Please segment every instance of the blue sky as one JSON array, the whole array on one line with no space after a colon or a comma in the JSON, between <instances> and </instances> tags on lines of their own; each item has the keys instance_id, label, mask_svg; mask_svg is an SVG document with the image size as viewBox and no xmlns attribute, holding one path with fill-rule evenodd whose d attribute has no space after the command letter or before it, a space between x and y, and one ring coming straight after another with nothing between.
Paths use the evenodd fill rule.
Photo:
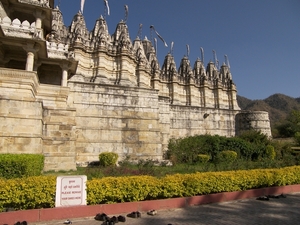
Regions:
<instances>
[{"instance_id":1,"label":"blue sky","mask_svg":"<svg viewBox=\"0 0 300 225\"><path fill-rule=\"evenodd\" d=\"M117 25L125 16L124 4L128 5L129 12L127 22L131 40L136 38L140 23L143 24L142 33L142 39L146 36L150 39L150 25L154 25L155 29L165 40L169 46L172 41L174 42L173 54L175 58L177 69L183 56L187 54L186 45L190 47L189 59L193 65L197 57L201 58L200 47L204 48L204 60L205 64L214 59L212 50L214 50L221 65L224 61L224 54L228 56L234 81L237 86L238 95L251 99L264 99L275 93L279 93L294 97L300 97L300 0L294 0L162 0L109 0L110 14L106 19L110 34L113 34ZM106 12L103 0L85 0L83 13L89 32L93 29L96 20ZM63 16L65 25L69 26L73 17L80 9L80 0L55 0L55 6L59 3ZM162 42L158 40L158 58L161 66L170 48L165 48Z\"/></svg>"}]
</instances>

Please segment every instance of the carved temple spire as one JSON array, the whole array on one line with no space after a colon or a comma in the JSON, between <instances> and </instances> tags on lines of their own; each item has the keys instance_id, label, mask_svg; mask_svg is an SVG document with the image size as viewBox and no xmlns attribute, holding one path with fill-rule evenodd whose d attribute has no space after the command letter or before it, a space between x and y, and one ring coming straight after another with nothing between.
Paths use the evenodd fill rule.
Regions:
<instances>
[{"instance_id":1,"label":"carved temple spire","mask_svg":"<svg viewBox=\"0 0 300 225\"><path fill-rule=\"evenodd\" d=\"M122 20L118 23L118 24L116 28L115 32L112 36L112 40L113 44L118 46L120 50L121 49L131 49L132 45L132 42L131 42L128 30L128 27L126 23Z\"/></svg>"},{"instance_id":2,"label":"carved temple spire","mask_svg":"<svg viewBox=\"0 0 300 225\"><path fill-rule=\"evenodd\" d=\"M180 66L178 70L178 73L181 79L181 80L186 82L188 78L192 75L192 69L190 65L190 62L187 56L184 56L181 61Z\"/></svg>"},{"instance_id":3,"label":"carved temple spire","mask_svg":"<svg viewBox=\"0 0 300 225\"><path fill-rule=\"evenodd\" d=\"M46 39L47 41L65 43L68 35L68 31L65 25L64 26L63 15L58 6L56 6L56 7L52 12L52 21L51 23L52 29L50 34L47 34Z\"/></svg>"},{"instance_id":4,"label":"carved temple spire","mask_svg":"<svg viewBox=\"0 0 300 225\"><path fill-rule=\"evenodd\" d=\"M108 31L108 27L106 21L101 14L100 18L96 21L93 31L90 34L90 40L93 42L94 46L94 47L98 47L100 45L105 45L111 41L111 39L110 35Z\"/></svg>"},{"instance_id":5,"label":"carved temple spire","mask_svg":"<svg viewBox=\"0 0 300 225\"><path fill-rule=\"evenodd\" d=\"M73 18L69 31L69 40L72 44L75 41L84 42L88 40L88 35L89 33L86 27L86 24L83 16L81 12L79 11Z\"/></svg>"},{"instance_id":6,"label":"carved temple spire","mask_svg":"<svg viewBox=\"0 0 300 225\"><path fill-rule=\"evenodd\" d=\"M169 53L168 53L165 58L163 65L162 64L161 76L163 80L171 81L175 79L174 78L176 79L177 75L176 66L174 59L174 57Z\"/></svg>"}]
</instances>

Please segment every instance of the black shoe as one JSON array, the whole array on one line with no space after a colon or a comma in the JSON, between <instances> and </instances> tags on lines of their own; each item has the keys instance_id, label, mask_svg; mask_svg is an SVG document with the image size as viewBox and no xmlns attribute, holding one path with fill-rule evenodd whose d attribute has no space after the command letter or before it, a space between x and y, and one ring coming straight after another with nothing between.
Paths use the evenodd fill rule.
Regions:
<instances>
[{"instance_id":1,"label":"black shoe","mask_svg":"<svg viewBox=\"0 0 300 225\"><path fill-rule=\"evenodd\" d=\"M104 213L100 214L99 212L94 218L94 219L99 221L103 221L107 220L108 216Z\"/></svg>"},{"instance_id":2,"label":"black shoe","mask_svg":"<svg viewBox=\"0 0 300 225\"><path fill-rule=\"evenodd\" d=\"M21 222L18 221L18 222L13 225L21 225Z\"/></svg>"},{"instance_id":3,"label":"black shoe","mask_svg":"<svg viewBox=\"0 0 300 225\"><path fill-rule=\"evenodd\" d=\"M286 198L287 196L282 193L282 194L277 197L281 198Z\"/></svg>"},{"instance_id":4,"label":"black shoe","mask_svg":"<svg viewBox=\"0 0 300 225\"><path fill-rule=\"evenodd\" d=\"M127 214L127 217L133 218L137 218L137 216L136 212L132 212L129 214Z\"/></svg>"},{"instance_id":5,"label":"black shoe","mask_svg":"<svg viewBox=\"0 0 300 225\"><path fill-rule=\"evenodd\" d=\"M121 215L120 214L117 218L119 222L125 222L126 220L127 219L123 216Z\"/></svg>"},{"instance_id":6,"label":"black shoe","mask_svg":"<svg viewBox=\"0 0 300 225\"><path fill-rule=\"evenodd\" d=\"M71 222L68 218L68 220L64 221L64 224L72 224L72 220Z\"/></svg>"},{"instance_id":7,"label":"black shoe","mask_svg":"<svg viewBox=\"0 0 300 225\"><path fill-rule=\"evenodd\" d=\"M115 225L115 222L113 220L109 220L109 223L107 224L111 225Z\"/></svg>"},{"instance_id":8,"label":"black shoe","mask_svg":"<svg viewBox=\"0 0 300 225\"><path fill-rule=\"evenodd\" d=\"M157 211L155 210L151 210L147 212L148 215L152 215L153 216L157 214Z\"/></svg>"},{"instance_id":9,"label":"black shoe","mask_svg":"<svg viewBox=\"0 0 300 225\"><path fill-rule=\"evenodd\" d=\"M263 197L258 197L257 200L269 201L269 197L265 196L261 196Z\"/></svg>"},{"instance_id":10,"label":"black shoe","mask_svg":"<svg viewBox=\"0 0 300 225\"><path fill-rule=\"evenodd\" d=\"M265 197L272 198L278 198L278 196L272 195L268 195Z\"/></svg>"},{"instance_id":11,"label":"black shoe","mask_svg":"<svg viewBox=\"0 0 300 225\"><path fill-rule=\"evenodd\" d=\"M22 223L21 221L21 225L27 225L27 221L23 221Z\"/></svg>"},{"instance_id":12,"label":"black shoe","mask_svg":"<svg viewBox=\"0 0 300 225\"><path fill-rule=\"evenodd\" d=\"M102 223L102 225L115 225L115 223L112 219L108 218L107 220Z\"/></svg>"},{"instance_id":13,"label":"black shoe","mask_svg":"<svg viewBox=\"0 0 300 225\"><path fill-rule=\"evenodd\" d=\"M116 223L120 222L119 221L117 217L115 216L113 216L110 220Z\"/></svg>"}]
</instances>

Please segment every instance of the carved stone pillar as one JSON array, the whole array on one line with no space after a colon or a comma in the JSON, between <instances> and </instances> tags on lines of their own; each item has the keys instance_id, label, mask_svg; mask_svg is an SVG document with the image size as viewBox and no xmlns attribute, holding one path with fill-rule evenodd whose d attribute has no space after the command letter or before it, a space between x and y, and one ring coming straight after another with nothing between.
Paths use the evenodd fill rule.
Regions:
<instances>
[{"instance_id":1,"label":"carved stone pillar","mask_svg":"<svg viewBox=\"0 0 300 225\"><path fill-rule=\"evenodd\" d=\"M62 64L61 65L62 71L62 75L61 86L66 87L67 85L68 75L68 71L69 67L68 63L64 63Z\"/></svg>"},{"instance_id":2,"label":"carved stone pillar","mask_svg":"<svg viewBox=\"0 0 300 225\"><path fill-rule=\"evenodd\" d=\"M26 66L25 70L28 71L33 71L34 59L34 53L32 52L27 52L27 57Z\"/></svg>"},{"instance_id":3,"label":"carved stone pillar","mask_svg":"<svg viewBox=\"0 0 300 225\"><path fill-rule=\"evenodd\" d=\"M42 27L42 21L45 17L45 15L43 15L43 12L39 10L38 10L34 12L34 16L36 17L36 29L41 29Z\"/></svg>"},{"instance_id":4,"label":"carved stone pillar","mask_svg":"<svg viewBox=\"0 0 300 225\"><path fill-rule=\"evenodd\" d=\"M40 49L33 44L31 43L23 47L23 48L27 53L27 57L26 66L25 70L28 71L33 71L34 65L34 61L35 53Z\"/></svg>"}]
</instances>

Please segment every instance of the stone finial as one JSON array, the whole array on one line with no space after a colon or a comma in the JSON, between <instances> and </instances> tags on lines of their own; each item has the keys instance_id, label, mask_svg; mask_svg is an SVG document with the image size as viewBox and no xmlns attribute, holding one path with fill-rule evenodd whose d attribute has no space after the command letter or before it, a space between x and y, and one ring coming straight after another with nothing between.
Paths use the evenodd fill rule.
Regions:
<instances>
[{"instance_id":1,"label":"stone finial","mask_svg":"<svg viewBox=\"0 0 300 225\"><path fill-rule=\"evenodd\" d=\"M174 76L175 77L177 76L176 65L174 59L174 57L169 53L168 53L165 58L161 71L161 76L163 80L170 81L174 80Z\"/></svg>"},{"instance_id":2,"label":"stone finial","mask_svg":"<svg viewBox=\"0 0 300 225\"><path fill-rule=\"evenodd\" d=\"M110 36L108 31L108 27L106 22L102 15L101 15L99 19L96 22L93 30L90 34L90 40L91 38L92 42L95 42L96 47L99 45L104 45L108 42L110 41Z\"/></svg>"},{"instance_id":3,"label":"stone finial","mask_svg":"<svg viewBox=\"0 0 300 225\"><path fill-rule=\"evenodd\" d=\"M119 49L131 49L132 45L129 34L127 25L126 24L122 19L118 24L116 28L115 32L112 36L112 38L113 44L119 46Z\"/></svg>"},{"instance_id":4,"label":"stone finial","mask_svg":"<svg viewBox=\"0 0 300 225\"><path fill-rule=\"evenodd\" d=\"M88 38L88 32L86 26L86 24L83 16L81 12L79 11L73 18L70 28L69 33L69 40L70 42L87 40Z\"/></svg>"}]
</instances>

